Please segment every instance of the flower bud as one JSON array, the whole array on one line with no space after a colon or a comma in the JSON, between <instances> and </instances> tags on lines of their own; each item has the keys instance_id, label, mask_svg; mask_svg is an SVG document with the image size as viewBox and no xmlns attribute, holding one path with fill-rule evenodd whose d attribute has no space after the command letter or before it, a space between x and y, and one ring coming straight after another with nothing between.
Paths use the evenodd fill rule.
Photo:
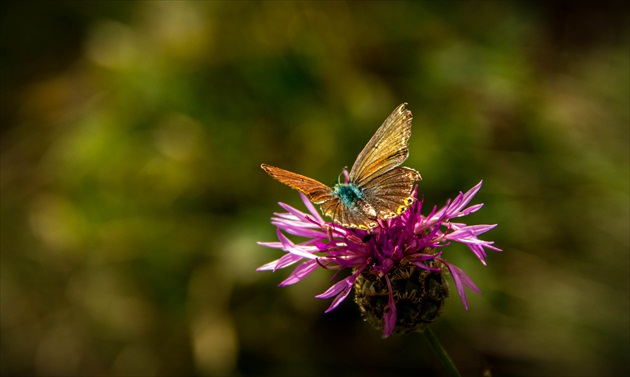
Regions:
<instances>
[{"instance_id":1,"label":"flower bud","mask_svg":"<svg viewBox=\"0 0 630 377\"><path fill-rule=\"evenodd\" d=\"M387 275L391 283L391 290L397 313L394 333L401 334L417 331L421 332L442 313L445 301L449 294L449 288L445 276L444 267L436 271L419 267L402 260L399 265L392 268ZM389 300L390 291L385 276L379 277L375 271L368 268L358 276L354 283L355 293L355 300L361 311L363 318L375 328L381 330L384 326L384 312ZM424 263L430 268L443 267L442 263L436 260L429 260Z\"/></svg>"}]
</instances>

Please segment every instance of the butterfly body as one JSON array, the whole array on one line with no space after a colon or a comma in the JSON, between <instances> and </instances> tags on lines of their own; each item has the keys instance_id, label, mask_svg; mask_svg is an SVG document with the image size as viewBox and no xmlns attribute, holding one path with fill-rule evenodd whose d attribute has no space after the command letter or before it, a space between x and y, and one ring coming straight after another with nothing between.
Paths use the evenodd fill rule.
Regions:
<instances>
[{"instance_id":1,"label":"butterfly body","mask_svg":"<svg viewBox=\"0 0 630 377\"><path fill-rule=\"evenodd\" d=\"M414 182L422 180L420 174L414 169L399 166L408 156L408 142L411 132L411 112L405 108L405 102L394 110L372 137L357 158L351 169L346 183L338 183L332 188L308 177L279 168L264 164L260 166L273 178L303 193L314 203L320 205L323 213L332 218L334 222L346 227L368 229L376 227L378 219L384 220L396 217L404 212L413 203L414 198L410 196Z\"/></svg>"},{"instance_id":2,"label":"butterfly body","mask_svg":"<svg viewBox=\"0 0 630 377\"><path fill-rule=\"evenodd\" d=\"M347 184L338 184L333 187L332 191L332 195L337 198L344 207L351 211L359 212L365 214L368 218L373 219L377 217L377 214L374 208L364 199L365 195L357 185L353 183L349 183Z\"/></svg>"},{"instance_id":3,"label":"butterfly body","mask_svg":"<svg viewBox=\"0 0 630 377\"><path fill-rule=\"evenodd\" d=\"M353 207L358 201L364 197L363 192L354 184L336 184L332 190L332 194L340 199L343 204L348 207Z\"/></svg>"}]
</instances>

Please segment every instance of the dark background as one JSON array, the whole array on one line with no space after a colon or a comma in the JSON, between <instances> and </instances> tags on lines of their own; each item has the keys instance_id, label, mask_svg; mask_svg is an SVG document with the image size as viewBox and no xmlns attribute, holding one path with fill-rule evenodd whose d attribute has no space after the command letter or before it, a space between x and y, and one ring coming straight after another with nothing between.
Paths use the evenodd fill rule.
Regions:
<instances>
[{"instance_id":1,"label":"dark background","mask_svg":"<svg viewBox=\"0 0 630 377\"><path fill-rule=\"evenodd\" d=\"M484 293L470 293L468 313L455 295L433 328L464 375L525 376L616 376L628 374L629 336L629 9L625 2L524 1L408 2L0 2L1 188L1 375L36 375L361 376L443 375L420 334L385 339L363 322L351 299L330 314L323 314L330 301L312 298L329 287L332 272L318 271L294 287L276 288L289 272L255 273L255 268L282 255L255 242L276 239L269 219L280 200L303 208L297 193L269 178L258 166L264 161L333 184L343 166L349 166L378 126L399 103L407 102L415 117L407 165L422 172L420 189L429 208L485 180L474 202L486 205L466 221L500 225L483 236L505 251L490 254L485 268L464 247L447 248L448 259L465 270Z\"/></svg>"}]
</instances>

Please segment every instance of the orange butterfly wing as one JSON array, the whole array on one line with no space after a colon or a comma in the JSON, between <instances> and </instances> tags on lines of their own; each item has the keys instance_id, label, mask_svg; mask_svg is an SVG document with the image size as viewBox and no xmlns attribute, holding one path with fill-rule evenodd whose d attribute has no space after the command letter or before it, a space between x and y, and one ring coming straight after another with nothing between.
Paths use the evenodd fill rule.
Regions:
<instances>
[{"instance_id":1,"label":"orange butterfly wing","mask_svg":"<svg viewBox=\"0 0 630 377\"><path fill-rule=\"evenodd\" d=\"M308 177L266 164L262 164L261 166L263 170L273 178L286 185L305 194L313 203L320 204L336 198L332 194L332 189L318 181Z\"/></svg>"}]
</instances>

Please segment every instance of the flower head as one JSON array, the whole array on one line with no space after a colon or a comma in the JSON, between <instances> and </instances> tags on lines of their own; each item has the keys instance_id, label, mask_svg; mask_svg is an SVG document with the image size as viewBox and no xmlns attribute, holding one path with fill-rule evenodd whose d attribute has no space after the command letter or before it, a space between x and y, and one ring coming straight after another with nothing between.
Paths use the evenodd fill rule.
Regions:
<instances>
[{"instance_id":1,"label":"flower head","mask_svg":"<svg viewBox=\"0 0 630 377\"><path fill-rule=\"evenodd\" d=\"M452 221L479 210L483 204L468 205L481 186L481 182L465 193L460 193L453 201L449 200L443 208L434 207L428 215L421 215L422 201L416 200L406 212L393 219L381 220L376 228L368 230L346 228L323 220L311 202L301 193L302 199L309 213L305 213L284 203L278 203L287 212L274 214L271 223L277 227L278 242L258 242L264 246L280 249L286 252L281 258L260 267L257 271L270 270L274 271L293 265L298 264L280 286L295 284L319 268L339 271L348 269L351 275L338 281L316 298L334 298L326 312L333 310L355 289L355 299L365 319L376 327L383 329L383 337L387 337L393 333L403 333L422 330L441 313L449 290L445 277L447 270L453 280L458 293L466 309L467 304L464 286L478 293L482 293L462 270L446 260L442 249L454 242L464 243L485 266L486 249L501 251L492 242L480 240L477 236L492 229L496 225L469 225ZM306 239L296 244L286 235L301 237ZM413 197L417 199L417 189L413 189Z\"/></svg>"}]
</instances>

